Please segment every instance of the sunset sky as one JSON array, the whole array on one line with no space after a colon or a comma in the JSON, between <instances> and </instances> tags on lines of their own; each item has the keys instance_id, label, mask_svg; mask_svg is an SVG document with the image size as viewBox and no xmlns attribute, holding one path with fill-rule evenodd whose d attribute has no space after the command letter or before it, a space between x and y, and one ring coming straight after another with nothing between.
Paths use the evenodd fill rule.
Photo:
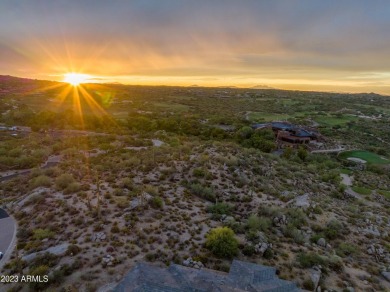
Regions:
<instances>
[{"instance_id":1,"label":"sunset sky","mask_svg":"<svg viewBox=\"0 0 390 292\"><path fill-rule=\"evenodd\" d=\"M376 92L390 95L390 0L363 1L359 0L283 0L277 1L239 0L115 0L109 1L87 0L74 1L70 0L0 0L0 74L40 79L63 80L63 75L70 72L90 74L94 82L119 82L129 84L148 84L252 87L258 85L287 89L338 91L347 92Z\"/></svg>"}]
</instances>

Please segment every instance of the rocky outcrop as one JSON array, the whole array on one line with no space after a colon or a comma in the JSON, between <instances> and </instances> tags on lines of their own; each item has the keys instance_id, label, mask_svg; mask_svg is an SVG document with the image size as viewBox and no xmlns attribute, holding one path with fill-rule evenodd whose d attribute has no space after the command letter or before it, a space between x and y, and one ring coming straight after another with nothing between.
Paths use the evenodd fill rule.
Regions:
<instances>
[{"instance_id":1,"label":"rocky outcrop","mask_svg":"<svg viewBox=\"0 0 390 292\"><path fill-rule=\"evenodd\" d=\"M273 218L273 222L274 226L279 227L284 226L282 225L287 225L288 221L287 222L287 217L284 215L280 215L282 216L276 216Z\"/></svg>"},{"instance_id":2,"label":"rocky outcrop","mask_svg":"<svg viewBox=\"0 0 390 292\"><path fill-rule=\"evenodd\" d=\"M370 255L375 256L375 258L379 261L385 258L385 251L383 247L379 244L372 244L367 247L367 253Z\"/></svg>"},{"instance_id":3,"label":"rocky outcrop","mask_svg":"<svg viewBox=\"0 0 390 292\"><path fill-rule=\"evenodd\" d=\"M189 267L197 269L200 269L204 267L203 263L199 261L194 261L190 256L189 258L185 260L182 262L183 266Z\"/></svg>"},{"instance_id":4,"label":"rocky outcrop","mask_svg":"<svg viewBox=\"0 0 390 292\"><path fill-rule=\"evenodd\" d=\"M254 246L255 250L256 253L262 255L267 251L265 250L272 248L272 244L270 243L264 242L260 242Z\"/></svg>"},{"instance_id":5,"label":"rocky outcrop","mask_svg":"<svg viewBox=\"0 0 390 292\"><path fill-rule=\"evenodd\" d=\"M105 232L100 232L93 234L91 238L92 241L95 242L101 242L105 241L107 236L106 236Z\"/></svg>"},{"instance_id":6,"label":"rocky outcrop","mask_svg":"<svg viewBox=\"0 0 390 292\"><path fill-rule=\"evenodd\" d=\"M28 262L32 261L33 260L38 256L47 253L53 254L58 256L63 255L67 252L69 245L69 243L64 243L59 245L51 247L50 247L45 250L34 253L29 254L22 257L22 260Z\"/></svg>"},{"instance_id":7,"label":"rocky outcrop","mask_svg":"<svg viewBox=\"0 0 390 292\"><path fill-rule=\"evenodd\" d=\"M310 278L312 282L314 287L314 291L318 291L319 285L318 287L321 277L322 273L321 271L321 267L319 266L314 266L314 267L310 269Z\"/></svg>"},{"instance_id":8,"label":"rocky outcrop","mask_svg":"<svg viewBox=\"0 0 390 292\"><path fill-rule=\"evenodd\" d=\"M108 254L107 254L102 258L102 262L101 260L103 266L114 266L115 264L115 259L112 255Z\"/></svg>"}]
</instances>

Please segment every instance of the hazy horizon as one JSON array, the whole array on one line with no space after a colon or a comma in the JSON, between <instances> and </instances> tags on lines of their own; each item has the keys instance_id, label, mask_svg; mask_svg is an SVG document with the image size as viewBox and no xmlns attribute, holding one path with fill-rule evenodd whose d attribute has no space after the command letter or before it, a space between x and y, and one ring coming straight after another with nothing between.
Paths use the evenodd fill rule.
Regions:
<instances>
[{"instance_id":1,"label":"hazy horizon","mask_svg":"<svg viewBox=\"0 0 390 292\"><path fill-rule=\"evenodd\" d=\"M298 0L273 2L265 1L193 1L118 1L111 3L104 1L86 1L74 3L67 1L14 1L6 0L0 2L0 74L39 79L62 81L65 73L74 72L89 74L94 82L115 82L138 85L223 86L233 86L249 88L260 84L279 89L342 92L373 92L390 95L390 62L388 49L390 45L390 3L386 1L318 1Z\"/></svg>"}]
</instances>

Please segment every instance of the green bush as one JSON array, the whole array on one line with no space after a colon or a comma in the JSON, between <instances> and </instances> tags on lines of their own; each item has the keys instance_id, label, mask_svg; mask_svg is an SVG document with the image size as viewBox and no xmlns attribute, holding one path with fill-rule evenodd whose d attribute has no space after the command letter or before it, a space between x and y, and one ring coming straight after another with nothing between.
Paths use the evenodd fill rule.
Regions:
<instances>
[{"instance_id":1,"label":"green bush","mask_svg":"<svg viewBox=\"0 0 390 292\"><path fill-rule=\"evenodd\" d=\"M32 180L32 184L31 184L33 188L42 187L50 187L52 183L51 178L45 175L40 175Z\"/></svg>"},{"instance_id":2,"label":"green bush","mask_svg":"<svg viewBox=\"0 0 390 292\"><path fill-rule=\"evenodd\" d=\"M206 247L212 251L216 256L226 258L230 258L236 255L238 251L238 242L233 231L227 227L219 227L211 230L206 236Z\"/></svg>"},{"instance_id":3,"label":"green bush","mask_svg":"<svg viewBox=\"0 0 390 292\"><path fill-rule=\"evenodd\" d=\"M223 202L221 203L217 203L213 205L208 207L207 210L210 213L221 215L225 214L226 215L230 215L233 209L233 206L229 204Z\"/></svg>"},{"instance_id":4,"label":"green bush","mask_svg":"<svg viewBox=\"0 0 390 292\"><path fill-rule=\"evenodd\" d=\"M274 257L274 253L272 249L268 248L269 249L266 249L263 255L264 258L267 259L272 259Z\"/></svg>"},{"instance_id":5,"label":"green bush","mask_svg":"<svg viewBox=\"0 0 390 292\"><path fill-rule=\"evenodd\" d=\"M151 208L157 209L161 209L163 206L163 201L161 197L157 196L155 197L153 197L150 201L150 205L153 207Z\"/></svg>"},{"instance_id":6,"label":"green bush","mask_svg":"<svg viewBox=\"0 0 390 292\"><path fill-rule=\"evenodd\" d=\"M67 250L66 254L70 255L74 255L73 256L79 253L81 249L79 246L72 244L74 245L69 245L68 249Z\"/></svg>"},{"instance_id":7,"label":"green bush","mask_svg":"<svg viewBox=\"0 0 390 292\"><path fill-rule=\"evenodd\" d=\"M329 221L324 231L326 238L330 240L338 238L342 233L343 226L338 220L334 219L334 220Z\"/></svg>"},{"instance_id":8,"label":"green bush","mask_svg":"<svg viewBox=\"0 0 390 292\"><path fill-rule=\"evenodd\" d=\"M75 193L81 190L82 186L77 182L73 182L71 183L65 188L64 193L68 194Z\"/></svg>"},{"instance_id":9,"label":"green bush","mask_svg":"<svg viewBox=\"0 0 390 292\"><path fill-rule=\"evenodd\" d=\"M29 274L33 276L41 276L43 280L43 277L48 275L49 271L49 267L44 265L43 265L33 268L30 269ZM30 289L34 291L41 291L45 289L46 287L50 286L50 282L38 281L37 282L33 282L29 283Z\"/></svg>"},{"instance_id":10,"label":"green bush","mask_svg":"<svg viewBox=\"0 0 390 292\"><path fill-rule=\"evenodd\" d=\"M343 242L337 247L336 252L336 253L338 256L345 257L359 253L358 252L358 247L354 245L347 243Z\"/></svg>"},{"instance_id":11,"label":"green bush","mask_svg":"<svg viewBox=\"0 0 390 292\"><path fill-rule=\"evenodd\" d=\"M193 170L193 175L196 177L205 177L207 173L203 168L197 168Z\"/></svg>"},{"instance_id":12,"label":"green bush","mask_svg":"<svg viewBox=\"0 0 390 292\"><path fill-rule=\"evenodd\" d=\"M121 180L120 186L123 188L125 188L129 190L133 190L134 186L133 181L131 178L125 178Z\"/></svg>"},{"instance_id":13,"label":"green bush","mask_svg":"<svg viewBox=\"0 0 390 292\"><path fill-rule=\"evenodd\" d=\"M71 183L75 182L75 181L72 175L68 174L63 174L56 178L56 179L55 183L57 188L61 190L62 190L68 187Z\"/></svg>"},{"instance_id":14,"label":"green bush","mask_svg":"<svg viewBox=\"0 0 390 292\"><path fill-rule=\"evenodd\" d=\"M270 228L271 224L271 220L269 218L263 217L259 217L256 215L252 214L248 219L247 224L246 222L246 227L251 230L257 230L266 231Z\"/></svg>"},{"instance_id":15,"label":"green bush","mask_svg":"<svg viewBox=\"0 0 390 292\"><path fill-rule=\"evenodd\" d=\"M243 249L242 251L244 255L248 256L252 256L255 252L255 247L252 245L246 245Z\"/></svg>"},{"instance_id":16,"label":"green bush","mask_svg":"<svg viewBox=\"0 0 390 292\"><path fill-rule=\"evenodd\" d=\"M55 234L51 231L48 229L35 229L33 232L33 238L38 240L42 240L48 238L53 238Z\"/></svg>"},{"instance_id":17,"label":"green bush","mask_svg":"<svg viewBox=\"0 0 390 292\"><path fill-rule=\"evenodd\" d=\"M299 253L297 257L297 261L300 267L305 268L310 268L316 265L325 265L326 262L323 257L315 253Z\"/></svg>"},{"instance_id":18,"label":"green bush","mask_svg":"<svg viewBox=\"0 0 390 292\"><path fill-rule=\"evenodd\" d=\"M198 183L193 183L195 184L190 184L189 187L188 187L191 193L192 194L200 197L212 202L215 202L215 197L214 190L208 187L205 187Z\"/></svg>"},{"instance_id":19,"label":"green bush","mask_svg":"<svg viewBox=\"0 0 390 292\"><path fill-rule=\"evenodd\" d=\"M307 224L307 217L303 210L301 209L293 208L295 209L290 209L287 211L287 215L289 220L289 224L294 227L299 228Z\"/></svg>"}]
</instances>

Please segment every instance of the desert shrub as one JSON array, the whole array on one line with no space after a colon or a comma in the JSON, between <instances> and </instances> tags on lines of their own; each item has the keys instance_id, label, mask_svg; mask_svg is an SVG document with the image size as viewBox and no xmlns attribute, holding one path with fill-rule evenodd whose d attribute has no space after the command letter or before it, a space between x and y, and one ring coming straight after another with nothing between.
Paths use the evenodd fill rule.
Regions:
<instances>
[{"instance_id":1,"label":"desert shrub","mask_svg":"<svg viewBox=\"0 0 390 292\"><path fill-rule=\"evenodd\" d=\"M125 178L121 180L120 186L123 188L125 188L129 190L133 190L134 186L133 181L131 178Z\"/></svg>"},{"instance_id":2,"label":"desert shrub","mask_svg":"<svg viewBox=\"0 0 390 292\"><path fill-rule=\"evenodd\" d=\"M160 209L163 207L163 201L161 197L157 196L155 197L153 197L150 201L150 205L153 207L151 208Z\"/></svg>"},{"instance_id":3,"label":"desert shrub","mask_svg":"<svg viewBox=\"0 0 390 292\"><path fill-rule=\"evenodd\" d=\"M203 168L197 168L193 170L193 175L196 177L205 177L207 173Z\"/></svg>"},{"instance_id":4,"label":"desert shrub","mask_svg":"<svg viewBox=\"0 0 390 292\"><path fill-rule=\"evenodd\" d=\"M287 212L287 213L289 224L294 227L299 228L304 225L305 225L307 221L307 217L303 210L299 209L289 209Z\"/></svg>"},{"instance_id":5,"label":"desert shrub","mask_svg":"<svg viewBox=\"0 0 390 292\"><path fill-rule=\"evenodd\" d=\"M29 274L33 276L41 276L43 280L43 277L48 275L49 271L49 267L44 265L40 265L42 266L35 267L30 269ZM38 281L29 283L30 290L37 291L41 291L43 290L51 284L52 283L41 281Z\"/></svg>"},{"instance_id":6,"label":"desert shrub","mask_svg":"<svg viewBox=\"0 0 390 292\"><path fill-rule=\"evenodd\" d=\"M64 192L67 194L75 193L81 190L81 185L77 182L73 182L71 183L65 188Z\"/></svg>"},{"instance_id":7,"label":"desert shrub","mask_svg":"<svg viewBox=\"0 0 390 292\"><path fill-rule=\"evenodd\" d=\"M69 245L67 250L66 254L71 255L75 255L79 253L81 249L79 246L72 244L74 245Z\"/></svg>"},{"instance_id":8,"label":"desert shrub","mask_svg":"<svg viewBox=\"0 0 390 292\"><path fill-rule=\"evenodd\" d=\"M297 229L297 228L290 224L289 224L283 228L283 231L286 236L291 238L293 239L295 243L302 244L304 243L304 236L301 230Z\"/></svg>"},{"instance_id":9,"label":"desert shrub","mask_svg":"<svg viewBox=\"0 0 390 292\"><path fill-rule=\"evenodd\" d=\"M319 255L315 253L299 253L297 257L297 261L300 267L305 268L310 268L316 265L323 265L325 264L325 260Z\"/></svg>"},{"instance_id":10,"label":"desert shrub","mask_svg":"<svg viewBox=\"0 0 390 292\"><path fill-rule=\"evenodd\" d=\"M51 231L48 229L39 229L41 228L33 230L33 238L38 240L42 240L48 238L53 238L55 234Z\"/></svg>"},{"instance_id":11,"label":"desert shrub","mask_svg":"<svg viewBox=\"0 0 390 292\"><path fill-rule=\"evenodd\" d=\"M269 249L266 249L263 255L264 258L267 259L272 259L274 257L274 253L272 249L268 248Z\"/></svg>"},{"instance_id":12,"label":"desert shrub","mask_svg":"<svg viewBox=\"0 0 390 292\"><path fill-rule=\"evenodd\" d=\"M255 247L252 245L246 245L243 249L242 251L244 255L249 256L253 255L255 252Z\"/></svg>"},{"instance_id":13,"label":"desert shrub","mask_svg":"<svg viewBox=\"0 0 390 292\"><path fill-rule=\"evenodd\" d=\"M145 188L145 192L151 195L156 196L157 196L159 192L157 187L151 186L152 185L147 185Z\"/></svg>"},{"instance_id":14,"label":"desert shrub","mask_svg":"<svg viewBox=\"0 0 390 292\"><path fill-rule=\"evenodd\" d=\"M337 247L336 252L336 253L338 256L345 257L359 253L358 252L358 247L354 245L344 242L343 242Z\"/></svg>"},{"instance_id":15,"label":"desert shrub","mask_svg":"<svg viewBox=\"0 0 390 292\"><path fill-rule=\"evenodd\" d=\"M225 214L226 215L230 215L233 209L233 206L227 203L221 202L223 203L217 203L213 205L208 207L207 210L210 213L217 215L221 215Z\"/></svg>"},{"instance_id":16,"label":"desert shrub","mask_svg":"<svg viewBox=\"0 0 390 292\"><path fill-rule=\"evenodd\" d=\"M34 234L33 233L31 230L24 228L19 228L17 232L17 237L19 241L25 241L30 237Z\"/></svg>"},{"instance_id":17,"label":"desert shrub","mask_svg":"<svg viewBox=\"0 0 390 292\"><path fill-rule=\"evenodd\" d=\"M214 190L211 188L202 186L201 184L197 183L192 183L194 184L190 184L189 187L188 187L191 193L192 194L200 197L212 202L215 202L215 197Z\"/></svg>"},{"instance_id":18,"label":"desert shrub","mask_svg":"<svg viewBox=\"0 0 390 292\"><path fill-rule=\"evenodd\" d=\"M231 228L235 233L242 233L244 232L244 228L243 224L240 223L233 219L234 220L229 220L224 222L224 226Z\"/></svg>"},{"instance_id":19,"label":"desert shrub","mask_svg":"<svg viewBox=\"0 0 390 292\"><path fill-rule=\"evenodd\" d=\"M328 239L330 240L338 238L341 233L342 233L343 225L338 220L334 219L334 220L329 221L325 229L324 228L324 233L327 238Z\"/></svg>"},{"instance_id":20,"label":"desert shrub","mask_svg":"<svg viewBox=\"0 0 390 292\"><path fill-rule=\"evenodd\" d=\"M57 188L61 190L62 190L68 187L71 183L75 182L75 181L72 175L68 174L63 174L56 178L56 179L55 183Z\"/></svg>"},{"instance_id":21,"label":"desert shrub","mask_svg":"<svg viewBox=\"0 0 390 292\"><path fill-rule=\"evenodd\" d=\"M328 258L327 257L326 263L327 267L336 272L341 272L343 269L343 264L342 259L338 256L332 256Z\"/></svg>"},{"instance_id":22,"label":"desert shrub","mask_svg":"<svg viewBox=\"0 0 390 292\"><path fill-rule=\"evenodd\" d=\"M258 214L259 216L270 217L272 218L273 217L280 214L280 209L275 208L271 207L264 206L260 206L258 210Z\"/></svg>"},{"instance_id":23,"label":"desert shrub","mask_svg":"<svg viewBox=\"0 0 390 292\"><path fill-rule=\"evenodd\" d=\"M318 234L313 234L315 235L311 236L310 241L314 243L317 243L320 238L325 238L324 234L322 233L316 233Z\"/></svg>"},{"instance_id":24,"label":"desert shrub","mask_svg":"<svg viewBox=\"0 0 390 292\"><path fill-rule=\"evenodd\" d=\"M38 255L30 264L29 266L32 267L36 267L43 266L52 267L56 265L59 261L61 259L57 256L48 252L46 252L46 253Z\"/></svg>"},{"instance_id":25,"label":"desert shrub","mask_svg":"<svg viewBox=\"0 0 390 292\"><path fill-rule=\"evenodd\" d=\"M300 147L297 153L297 156L303 161L305 161L308 155L308 151L303 147Z\"/></svg>"},{"instance_id":26,"label":"desert shrub","mask_svg":"<svg viewBox=\"0 0 390 292\"><path fill-rule=\"evenodd\" d=\"M156 257L156 254L152 253L148 253L145 255L145 259L150 262L151 262L155 261Z\"/></svg>"},{"instance_id":27,"label":"desert shrub","mask_svg":"<svg viewBox=\"0 0 390 292\"><path fill-rule=\"evenodd\" d=\"M114 233L119 233L120 231L120 229L117 222L114 222L113 227L112 225L111 232Z\"/></svg>"},{"instance_id":28,"label":"desert shrub","mask_svg":"<svg viewBox=\"0 0 390 292\"><path fill-rule=\"evenodd\" d=\"M238 250L238 242L233 231L227 227L219 227L211 230L206 236L206 247L212 251L216 256L221 257L230 258L237 254Z\"/></svg>"},{"instance_id":29,"label":"desert shrub","mask_svg":"<svg viewBox=\"0 0 390 292\"><path fill-rule=\"evenodd\" d=\"M33 188L42 187L47 187L51 186L52 181L51 181L50 177L49 177L45 175L39 175L39 176L33 179L31 185Z\"/></svg>"},{"instance_id":30,"label":"desert shrub","mask_svg":"<svg viewBox=\"0 0 390 292\"><path fill-rule=\"evenodd\" d=\"M253 243L257 243L259 239L259 234L257 230L256 230L251 229L246 232L245 236L247 240L253 242Z\"/></svg>"},{"instance_id":31,"label":"desert shrub","mask_svg":"<svg viewBox=\"0 0 390 292\"><path fill-rule=\"evenodd\" d=\"M315 287L313 281L311 279L307 279L303 281L302 286L305 290L312 291L316 288Z\"/></svg>"},{"instance_id":32,"label":"desert shrub","mask_svg":"<svg viewBox=\"0 0 390 292\"><path fill-rule=\"evenodd\" d=\"M266 231L270 228L271 224L271 220L268 218L264 217L260 217L254 214L252 214L248 219L246 224L246 228L247 228L250 230L257 230Z\"/></svg>"}]
</instances>

